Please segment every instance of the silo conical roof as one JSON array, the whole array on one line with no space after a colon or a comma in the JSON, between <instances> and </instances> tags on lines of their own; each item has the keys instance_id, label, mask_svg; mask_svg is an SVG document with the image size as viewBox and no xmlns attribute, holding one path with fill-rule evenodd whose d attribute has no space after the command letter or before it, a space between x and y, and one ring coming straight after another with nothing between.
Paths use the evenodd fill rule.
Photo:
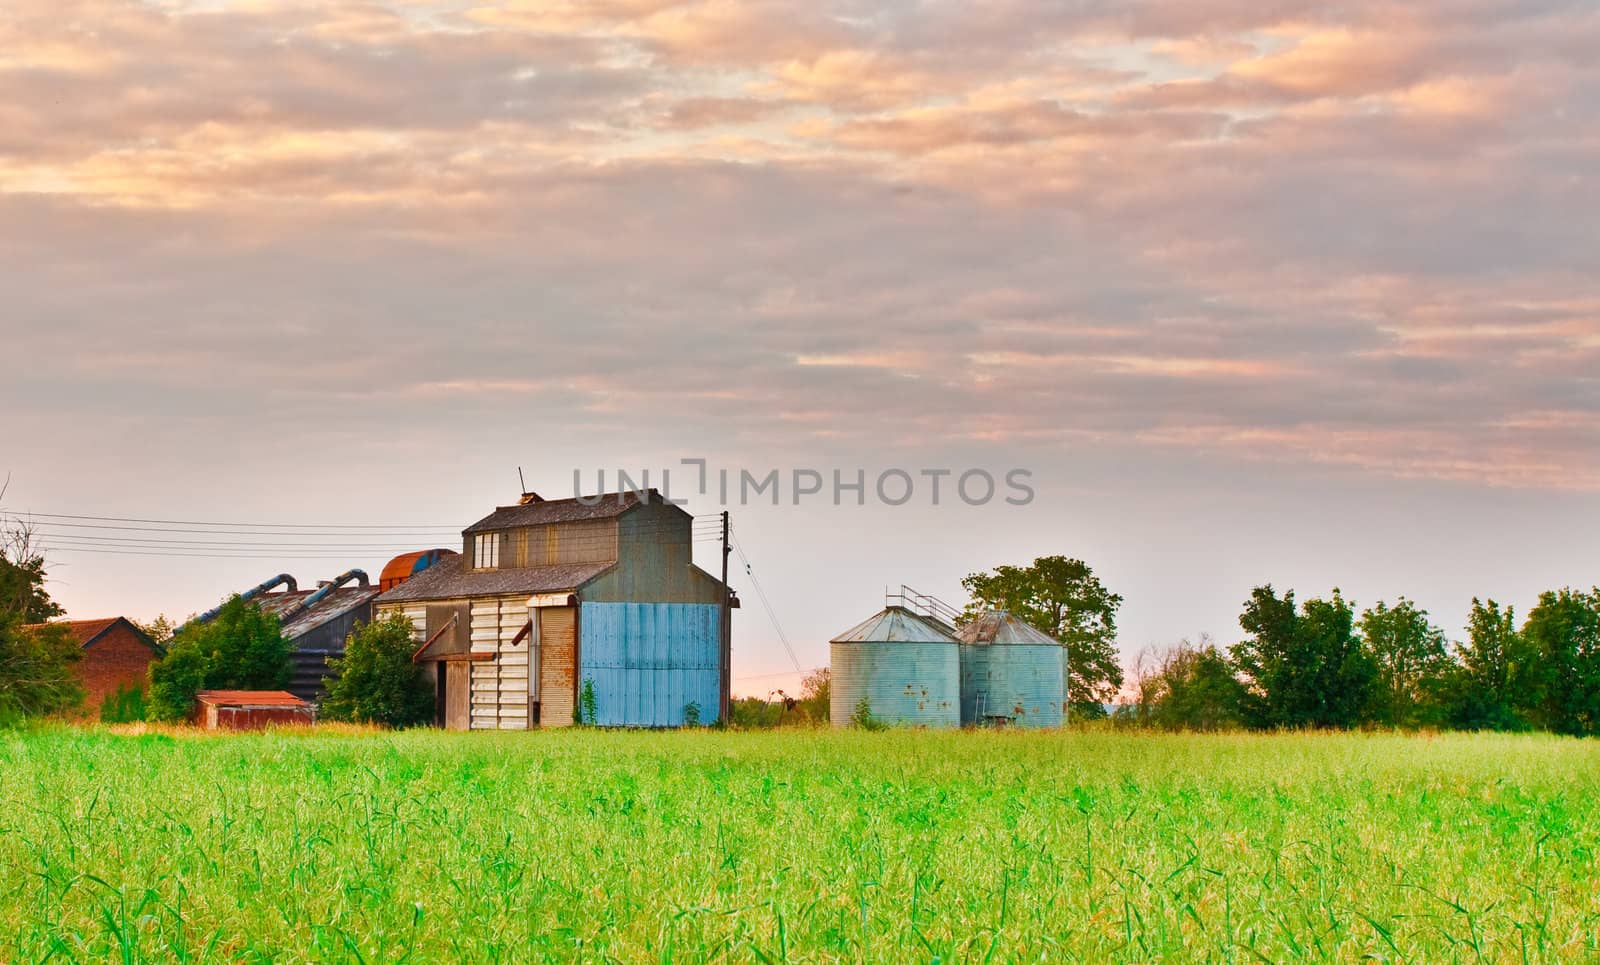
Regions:
<instances>
[{"instance_id":1,"label":"silo conical roof","mask_svg":"<svg viewBox=\"0 0 1600 965\"><path fill-rule=\"evenodd\" d=\"M963 625L958 632L960 642L967 645L988 645L992 644L1042 646L1062 646L1060 642L1043 633L1016 615L1004 610L991 610L980 614Z\"/></svg>"},{"instance_id":2,"label":"silo conical roof","mask_svg":"<svg viewBox=\"0 0 1600 965\"><path fill-rule=\"evenodd\" d=\"M832 639L832 643L889 642L927 643L956 643L955 637L938 622L899 606L891 606Z\"/></svg>"}]
</instances>

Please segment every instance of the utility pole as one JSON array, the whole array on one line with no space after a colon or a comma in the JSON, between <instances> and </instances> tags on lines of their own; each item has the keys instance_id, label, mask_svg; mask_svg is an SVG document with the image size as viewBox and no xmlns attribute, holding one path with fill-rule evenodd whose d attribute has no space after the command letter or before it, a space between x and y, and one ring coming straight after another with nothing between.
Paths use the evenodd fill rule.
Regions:
<instances>
[{"instance_id":1,"label":"utility pole","mask_svg":"<svg viewBox=\"0 0 1600 965\"><path fill-rule=\"evenodd\" d=\"M729 560L731 552L730 538L731 534L730 513L725 508L721 514L721 540L722 544L721 581L723 586L721 617L721 685L719 719L726 726L731 716L731 590L728 584L729 574Z\"/></svg>"}]
</instances>

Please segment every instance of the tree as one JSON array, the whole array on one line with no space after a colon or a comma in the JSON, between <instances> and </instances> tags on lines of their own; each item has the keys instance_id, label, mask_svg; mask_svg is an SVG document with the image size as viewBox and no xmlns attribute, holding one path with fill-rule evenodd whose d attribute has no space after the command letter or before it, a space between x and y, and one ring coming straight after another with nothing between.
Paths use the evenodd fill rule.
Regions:
<instances>
[{"instance_id":1,"label":"tree","mask_svg":"<svg viewBox=\"0 0 1600 965\"><path fill-rule=\"evenodd\" d=\"M1516 627L1514 607L1503 609L1492 599L1483 602L1474 597L1467 627L1469 638L1467 644L1458 650L1459 668L1450 717L1452 726L1470 729L1516 730L1530 726L1529 714L1540 699L1536 654Z\"/></svg>"},{"instance_id":2,"label":"tree","mask_svg":"<svg viewBox=\"0 0 1600 965\"><path fill-rule=\"evenodd\" d=\"M1336 588L1330 600L1308 599L1297 613L1292 589L1279 598L1270 584L1255 588L1240 617L1241 626L1250 636L1230 650L1236 667L1249 685L1242 707L1246 721L1254 727L1351 727L1361 722L1377 683L1377 667L1354 633L1354 611Z\"/></svg>"},{"instance_id":3,"label":"tree","mask_svg":"<svg viewBox=\"0 0 1600 965\"><path fill-rule=\"evenodd\" d=\"M1156 706L1154 722L1165 728L1208 731L1240 726L1242 722L1241 710L1245 691L1228 659L1208 640L1203 638L1199 647L1183 641L1168 655L1161 672L1162 692Z\"/></svg>"},{"instance_id":4,"label":"tree","mask_svg":"<svg viewBox=\"0 0 1600 965\"><path fill-rule=\"evenodd\" d=\"M64 626L45 623L64 612L45 591L46 559L34 542L31 529L21 524L10 526L0 536L0 722L66 710L82 702L83 692L72 671L72 663L81 658L81 651Z\"/></svg>"},{"instance_id":5,"label":"tree","mask_svg":"<svg viewBox=\"0 0 1600 965\"><path fill-rule=\"evenodd\" d=\"M0 613L13 614L24 624L43 623L63 615L65 610L52 600L45 588L47 564L45 554L37 545L32 527L22 522L8 523L0 538Z\"/></svg>"},{"instance_id":6,"label":"tree","mask_svg":"<svg viewBox=\"0 0 1600 965\"><path fill-rule=\"evenodd\" d=\"M434 688L420 666L411 659L416 646L413 638L414 628L410 618L397 614L383 620L360 626L348 637L344 656L329 661L336 676L325 679L327 690L321 711L328 719L377 724L389 727L409 727L432 723L436 710Z\"/></svg>"},{"instance_id":7,"label":"tree","mask_svg":"<svg viewBox=\"0 0 1600 965\"><path fill-rule=\"evenodd\" d=\"M830 718L831 684L831 668L822 667L805 676L802 682L802 695L797 706L807 719L814 722L827 722Z\"/></svg>"},{"instance_id":8,"label":"tree","mask_svg":"<svg viewBox=\"0 0 1600 965\"><path fill-rule=\"evenodd\" d=\"M1537 656L1540 673L1536 676L1542 692L1539 709L1540 724L1558 733L1589 736L1600 731L1600 587L1588 593L1566 588L1541 594L1538 605L1529 611L1522 633L1531 652Z\"/></svg>"},{"instance_id":9,"label":"tree","mask_svg":"<svg viewBox=\"0 0 1600 965\"><path fill-rule=\"evenodd\" d=\"M247 602L235 594L221 608L216 618L205 624L188 626L169 643L166 655L150 669L150 691L147 704L150 719L170 721L184 719L190 712L196 692L217 689L281 689L287 685L291 670L291 643L282 637L278 616L263 612L258 603Z\"/></svg>"},{"instance_id":10,"label":"tree","mask_svg":"<svg viewBox=\"0 0 1600 965\"><path fill-rule=\"evenodd\" d=\"M162 613L153 620L147 622L133 621L156 644L164 646L171 638L179 625Z\"/></svg>"},{"instance_id":11,"label":"tree","mask_svg":"<svg viewBox=\"0 0 1600 965\"><path fill-rule=\"evenodd\" d=\"M1007 610L1064 645L1068 664L1068 691L1073 717L1105 717L1104 703L1112 700L1125 681L1116 646L1116 615L1124 599L1108 591L1085 562L1060 556L1038 558L1029 567L999 566L992 572L970 574L961 583L974 600L965 613L969 617L988 609Z\"/></svg>"},{"instance_id":12,"label":"tree","mask_svg":"<svg viewBox=\"0 0 1600 965\"><path fill-rule=\"evenodd\" d=\"M1377 679L1371 717L1379 723L1395 727L1406 727L1440 723L1444 688L1451 666L1444 632L1430 623L1427 611L1420 608L1402 596L1392 608L1382 601L1363 612L1359 624L1365 648L1377 667Z\"/></svg>"}]
</instances>

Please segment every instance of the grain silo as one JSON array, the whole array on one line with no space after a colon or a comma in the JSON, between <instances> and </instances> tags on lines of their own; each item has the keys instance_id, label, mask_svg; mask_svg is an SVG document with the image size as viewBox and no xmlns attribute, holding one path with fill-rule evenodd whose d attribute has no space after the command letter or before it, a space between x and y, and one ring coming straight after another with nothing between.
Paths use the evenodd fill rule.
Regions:
<instances>
[{"instance_id":1,"label":"grain silo","mask_svg":"<svg viewBox=\"0 0 1600 965\"><path fill-rule=\"evenodd\" d=\"M1060 727L1063 721L1065 649L1056 641L1007 611L987 611L966 622L959 631L960 651L961 723L965 725L1001 724L1028 727Z\"/></svg>"},{"instance_id":2,"label":"grain silo","mask_svg":"<svg viewBox=\"0 0 1600 965\"><path fill-rule=\"evenodd\" d=\"M935 618L919 614L902 606L890 606L831 641L831 690L830 715L835 727L848 727L864 699L874 720L892 725L935 727L957 727L960 722L960 648L949 627Z\"/></svg>"}]
</instances>

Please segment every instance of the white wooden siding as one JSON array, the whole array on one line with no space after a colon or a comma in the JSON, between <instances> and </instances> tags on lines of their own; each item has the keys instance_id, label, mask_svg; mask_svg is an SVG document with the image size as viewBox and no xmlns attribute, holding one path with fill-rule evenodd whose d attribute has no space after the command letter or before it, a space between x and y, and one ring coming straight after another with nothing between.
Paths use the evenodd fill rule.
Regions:
<instances>
[{"instance_id":1,"label":"white wooden siding","mask_svg":"<svg viewBox=\"0 0 1600 965\"><path fill-rule=\"evenodd\" d=\"M501 729L524 730L528 728L528 639L512 645L514 640L528 619L526 597L476 599L472 603L472 649L475 654L495 653L495 660L473 662L471 677L471 728L476 729Z\"/></svg>"}]
</instances>

